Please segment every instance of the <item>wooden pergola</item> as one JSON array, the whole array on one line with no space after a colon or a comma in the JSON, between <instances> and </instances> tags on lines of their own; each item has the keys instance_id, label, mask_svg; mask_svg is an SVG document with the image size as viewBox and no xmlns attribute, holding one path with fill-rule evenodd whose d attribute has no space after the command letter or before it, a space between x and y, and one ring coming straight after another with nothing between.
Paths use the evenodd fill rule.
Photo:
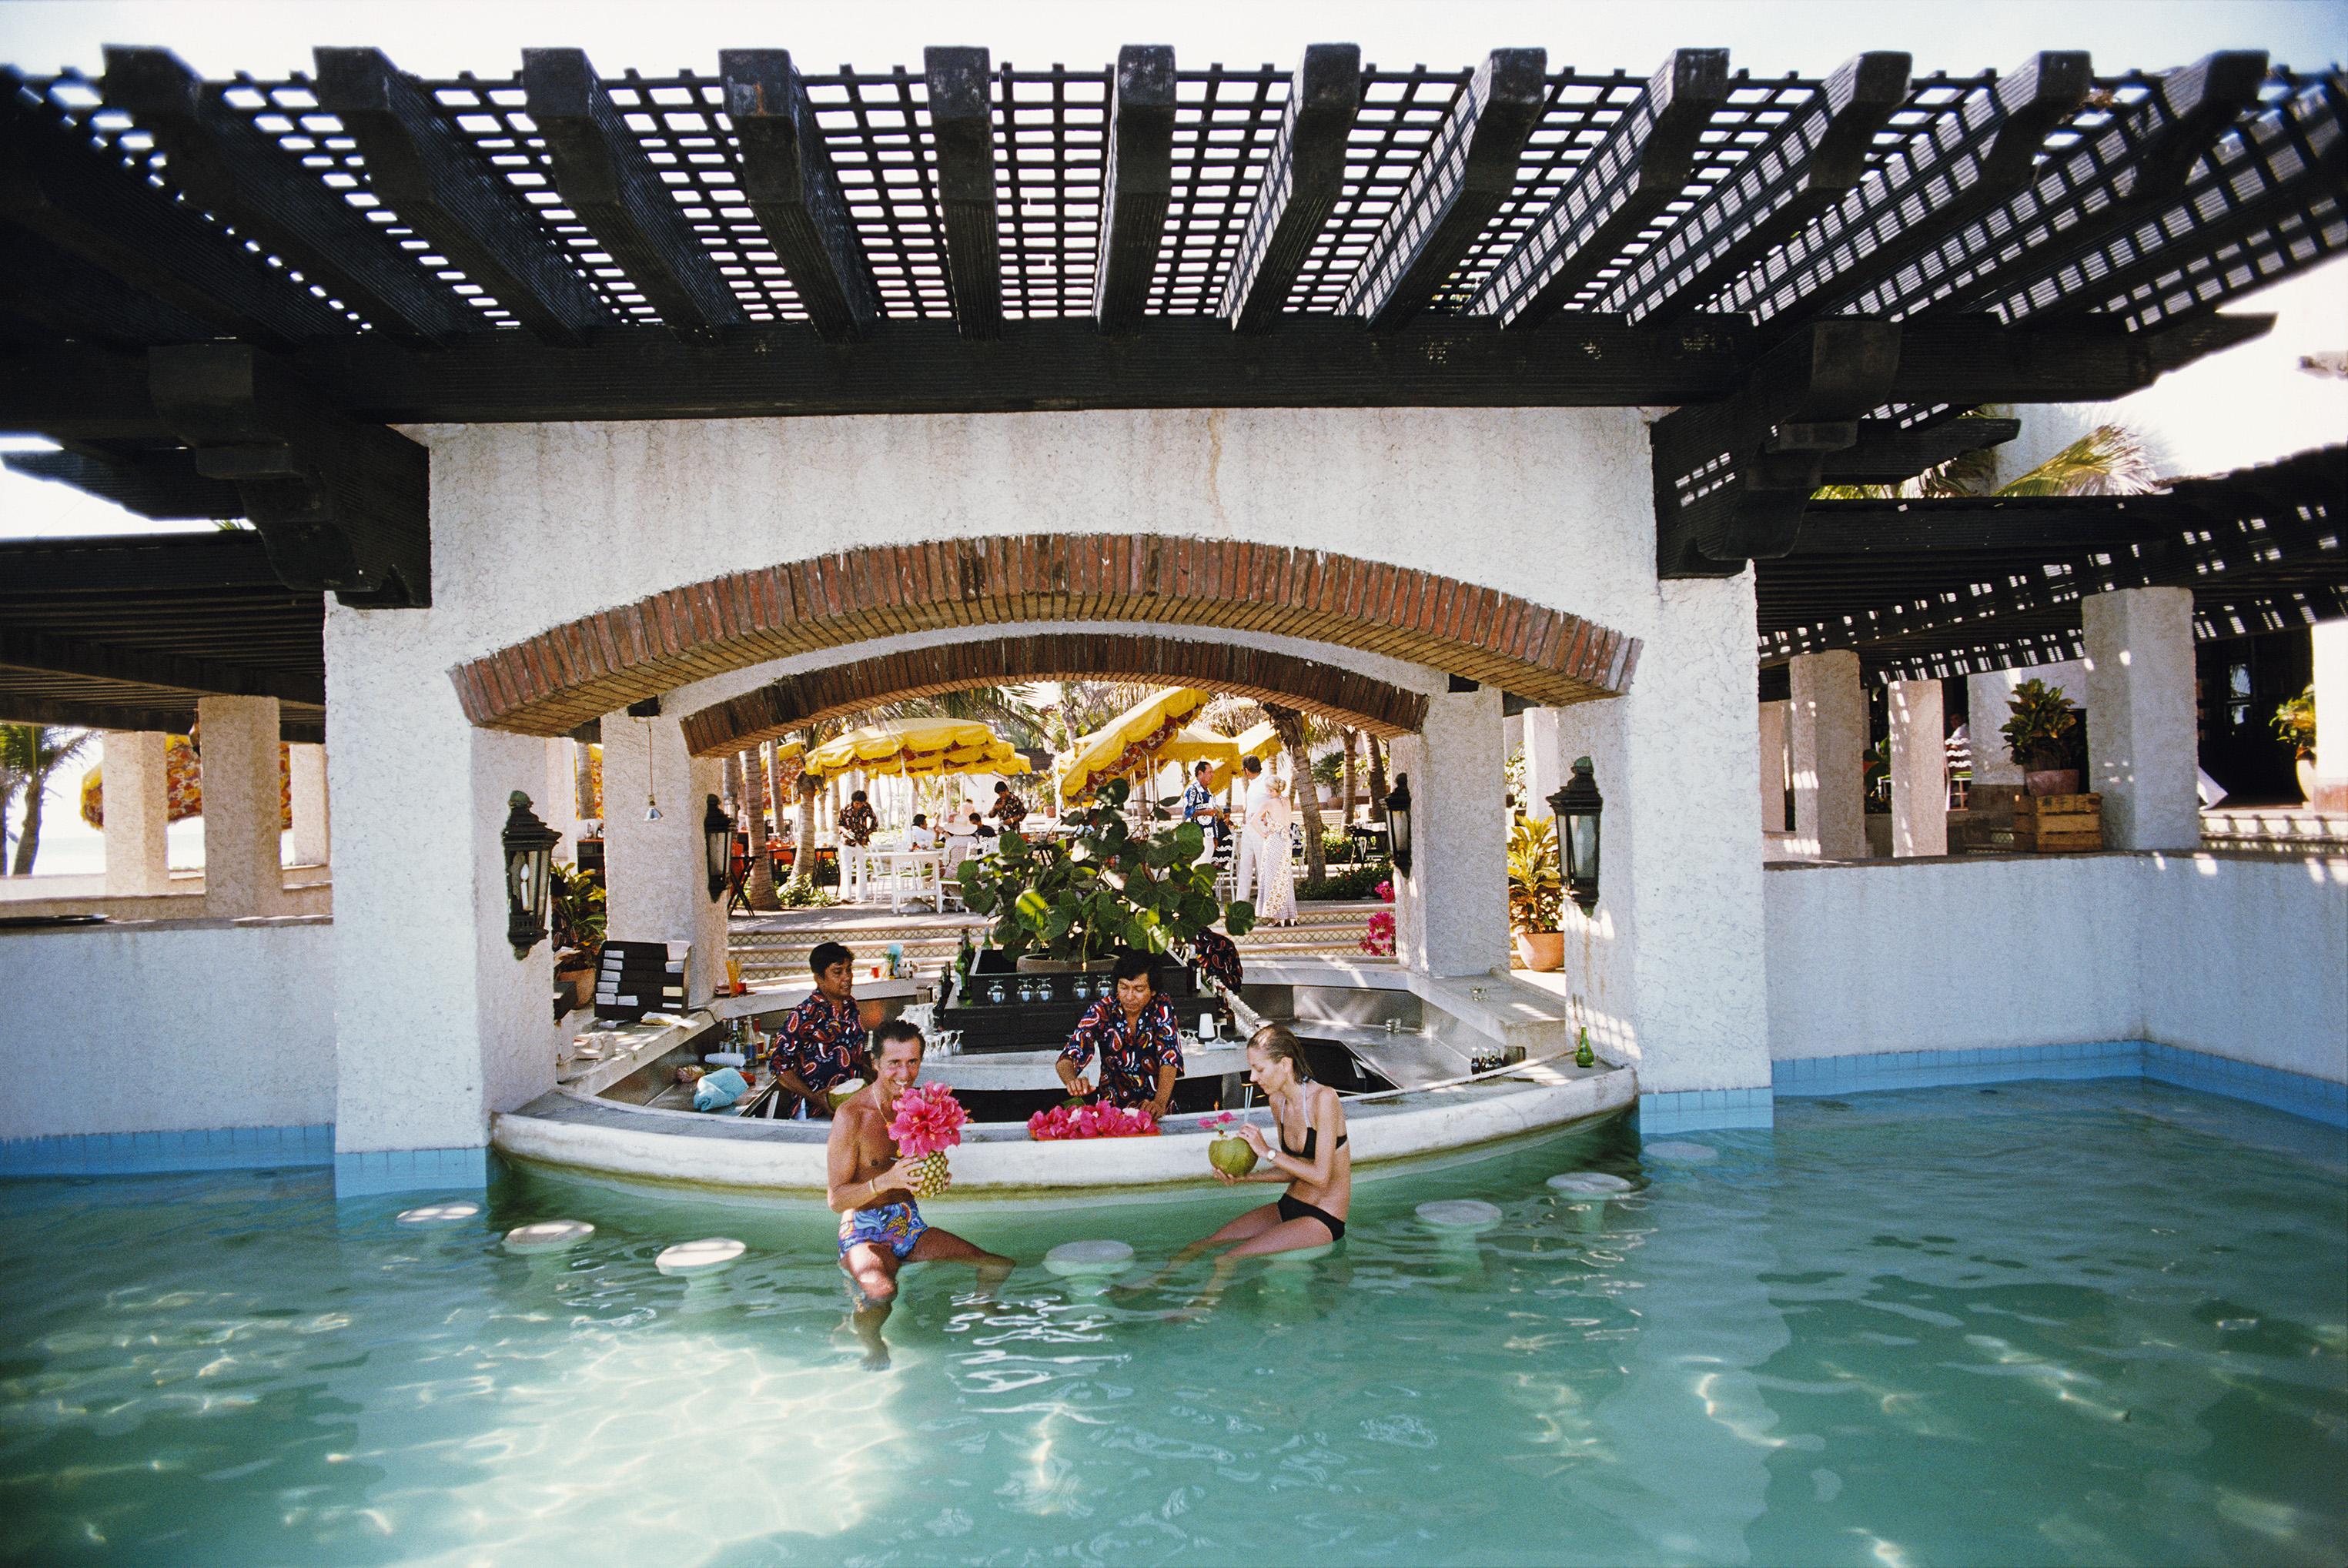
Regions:
<instances>
[{"instance_id":1,"label":"wooden pergola","mask_svg":"<svg viewBox=\"0 0 2348 1568\"><path fill-rule=\"evenodd\" d=\"M917 68L811 71L783 50L725 50L714 73L601 76L577 49L528 50L512 74L420 79L370 48L318 49L313 74L205 81L164 49L111 48L100 79L0 70L0 430L45 436L62 449L8 460L154 518L247 518L281 587L386 608L429 602L427 454L394 424L1171 407L1673 407L1653 432L1656 562L1665 578L1760 573L1762 658L1852 645L1886 671L1950 668L2075 633L2075 594L2095 584L2192 582L2211 630L2286 624L2348 611L2334 512L2209 490L2119 503L1811 502L1821 484L1896 481L2014 432L1981 406L2112 399L2271 325L2219 306L2348 247L2348 83L2230 51L2174 70L2100 75L2083 53L2042 52L2005 73L1918 75L1905 54L1868 52L1819 77L1749 77L1719 49L1679 49L1650 74L1556 69L1540 50L1498 49L1470 68L1383 67L1333 44L1288 68L1179 66L1169 48L1131 46L1096 68L1020 68L973 48L932 48ZM96 656L14 635L5 669L69 680ZM2306 469L2337 508L2337 454Z\"/></svg>"}]
</instances>

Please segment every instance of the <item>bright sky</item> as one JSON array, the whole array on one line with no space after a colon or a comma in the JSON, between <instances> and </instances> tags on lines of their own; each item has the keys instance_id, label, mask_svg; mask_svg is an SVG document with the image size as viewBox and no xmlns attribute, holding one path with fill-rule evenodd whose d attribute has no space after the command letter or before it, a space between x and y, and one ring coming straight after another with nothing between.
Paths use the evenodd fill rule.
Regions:
<instances>
[{"instance_id":1,"label":"bright sky","mask_svg":"<svg viewBox=\"0 0 2348 1568\"><path fill-rule=\"evenodd\" d=\"M163 44L209 76L307 70L315 44L376 44L405 68L435 75L510 72L523 46L566 43L586 48L602 71L712 69L722 46L785 45L813 65L917 66L927 44L984 44L1011 63L1107 62L1124 42L1171 43L1184 63L1292 63L1310 41L1357 41L1371 63L1463 66L1495 46L1542 46L1555 66L1646 70L1678 46L1727 46L1735 65L1759 74L1821 71L1864 48L1906 48L1921 72L2008 67L2039 47L2086 47L2105 71L2180 65L2219 47L2260 46L2302 70L2340 60L2348 34L2348 0L1974 0L1969 4L1900 4L1886 0L1776 0L1773 3L1562 4L1558 0L996 0L983 6L922 0L860 5L788 0L408 0L397 5L335 0L15 0L0 5L0 59L39 73L71 66L97 75L106 42ZM2272 336L2175 376L2120 412L2151 427L2168 471L2205 471L2278 456L2348 434L2348 382L2319 383L2293 369L2302 353L2348 348L2348 265L2337 264L2236 308L2281 310L2285 318ZM157 528L65 487L0 474L0 538ZM0 438L0 449L44 444Z\"/></svg>"}]
</instances>

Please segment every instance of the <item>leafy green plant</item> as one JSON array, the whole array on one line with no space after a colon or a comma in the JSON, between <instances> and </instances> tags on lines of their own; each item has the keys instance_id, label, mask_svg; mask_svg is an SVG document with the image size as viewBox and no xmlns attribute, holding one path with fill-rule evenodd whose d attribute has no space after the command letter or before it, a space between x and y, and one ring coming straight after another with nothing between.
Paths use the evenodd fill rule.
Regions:
<instances>
[{"instance_id":1,"label":"leafy green plant","mask_svg":"<svg viewBox=\"0 0 2348 1568\"><path fill-rule=\"evenodd\" d=\"M2303 692L2283 702L2275 709L2271 721L2278 738L2291 747L2296 756L2304 758L2315 755L2316 738L2315 686L2311 683Z\"/></svg>"},{"instance_id":2,"label":"leafy green plant","mask_svg":"<svg viewBox=\"0 0 2348 1568\"><path fill-rule=\"evenodd\" d=\"M1359 901L1372 896L1377 885L1391 877L1390 862L1381 858L1365 861L1316 879L1307 879L1298 883L1295 891L1298 901Z\"/></svg>"},{"instance_id":3,"label":"leafy green plant","mask_svg":"<svg viewBox=\"0 0 2348 1568\"><path fill-rule=\"evenodd\" d=\"M552 918L554 945L557 952L582 951L592 956L599 953L606 934L606 895L600 876L592 871L578 871L556 861L550 868L549 901Z\"/></svg>"},{"instance_id":4,"label":"leafy green plant","mask_svg":"<svg viewBox=\"0 0 2348 1568\"><path fill-rule=\"evenodd\" d=\"M1509 903L1511 931L1520 933L1542 933L1560 929L1562 884L1554 818L1518 815L1511 825L1508 852Z\"/></svg>"},{"instance_id":5,"label":"leafy green plant","mask_svg":"<svg viewBox=\"0 0 2348 1568\"><path fill-rule=\"evenodd\" d=\"M957 872L964 903L972 912L994 917L989 944L1009 954L1081 962L1107 955L1120 947L1161 954L1183 945L1220 920L1234 938L1251 929L1255 912L1245 900L1220 906L1214 896L1212 868L1197 864L1205 842L1198 823L1177 824L1144 834L1135 832L1122 811L1130 792L1128 780L1113 779L1102 783L1092 803L1062 817L1074 830L1066 840L1030 840L1017 831L1002 834L994 854L963 861Z\"/></svg>"},{"instance_id":6,"label":"leafy green plant","mask_svg":"<svg viewBox=\"0 0 2348 1568\"><path fill-rule=\"evenodd\" d=\"M837 893L828 890L838 885L835 876L820 879L819 884L791 879L778 886L776 892L778 907L789 909L828 907L840 903Z\"/></svg>"},{"instance_id":7,"label":"leafy green plant","mask_svg":"<svg viewBox=\"0 0 2348 1568\"><path fill-rule=\"evenodd\" d=\"M2064 769L2078 766L2079 711L2060 687L2050 687L2036 678L2021 682L2008 701L2012 717L1999 728L2013 763L2033 770Z\"/></svg>"}]
</instances>

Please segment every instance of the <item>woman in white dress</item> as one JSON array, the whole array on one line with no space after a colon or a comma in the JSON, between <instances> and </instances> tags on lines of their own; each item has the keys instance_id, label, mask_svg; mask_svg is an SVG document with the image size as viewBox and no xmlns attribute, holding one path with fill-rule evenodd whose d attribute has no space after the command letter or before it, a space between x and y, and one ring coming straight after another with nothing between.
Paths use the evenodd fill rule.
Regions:
<instances>
[{"instance_id":1,"label":"woman in white dress","mask_svg":"<svg viewBox=\"0 0 2348 1568\"><path fill-rule=\"evenodd\" d=\"M1293 814L1287 796L1288 783L1276 779L1270 783L1263 804L1251 822L1260 847L1255 882L1257 922L1289 925L1297 918L1292 872L1291 830Z\"/></svg>"}]
</instances>

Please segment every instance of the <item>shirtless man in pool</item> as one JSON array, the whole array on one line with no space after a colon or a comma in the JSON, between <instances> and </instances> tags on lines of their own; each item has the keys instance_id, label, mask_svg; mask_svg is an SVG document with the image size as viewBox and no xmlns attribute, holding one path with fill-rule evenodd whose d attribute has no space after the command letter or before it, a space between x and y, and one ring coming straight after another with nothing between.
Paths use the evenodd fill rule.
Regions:
<instances>
[{"instance_id":1,"label":"shirtless man in pool","mask_svg":"<svg viewBox=\"0 0 2348 1568\"><path fill-rule=\"evenodd\" d=\"M924 1050L923 1036L913 1025L892 1020L875 1031L874 1081L844 1102L835 1113L828 1144L828 1195L830 1208L840 1214L839 1262L859 1295L853 1326L867 1348L866 1365L876 1369L888 1366L888 1350L880 1332L893 1305L898 1272L904 1263L951 1260L973 1263L981 1290L990 1290L1010 1273L1014 1260L989 1253L922 1220L910 1187L908 1169L888 1130L899 1099L917 1080Z\"/></svg>"}]
</instances>

